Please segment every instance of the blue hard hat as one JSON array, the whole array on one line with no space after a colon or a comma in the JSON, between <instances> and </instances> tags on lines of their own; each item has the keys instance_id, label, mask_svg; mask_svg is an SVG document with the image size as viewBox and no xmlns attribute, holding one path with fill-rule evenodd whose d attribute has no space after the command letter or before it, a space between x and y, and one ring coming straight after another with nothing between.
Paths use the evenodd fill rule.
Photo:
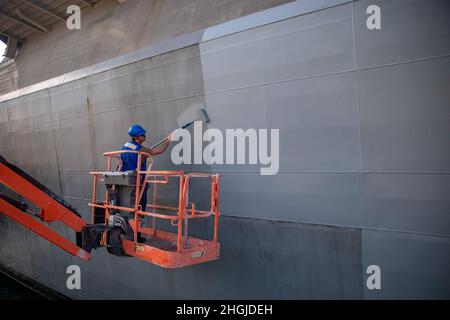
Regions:
<instances>
[{"instance_id":1,"label":"blue hard hat","mask_svg":"<svg viewBox=\"0 0 450 320\"><path fill-rule=\"evenodd\" d=\"M136 137L141 136L146 134L146 130L141 126L137 124L135 124L130 127L128 132L131 137Z\"/></svg>"}]
</instances>

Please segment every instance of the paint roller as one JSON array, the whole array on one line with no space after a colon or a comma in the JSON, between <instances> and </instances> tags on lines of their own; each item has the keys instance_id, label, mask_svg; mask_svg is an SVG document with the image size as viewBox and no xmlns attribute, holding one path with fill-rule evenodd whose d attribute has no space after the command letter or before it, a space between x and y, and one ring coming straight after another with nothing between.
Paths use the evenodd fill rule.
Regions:
<instances>
[{"instance_id":1,"label":"paint roller","mask_svg":"<svg viewBox=\"0 0 450 320\"><path fill-rule=\"evenodd\" d=\"M209 124L210 120L206 111L203 107L203 105L192 105L177 117L177 123L179 127L172 132L171 135L174 135L182 129L186 129L193 125L195 121L201 121ZM157 147L165 142L169 139L169 135L155 144L151 148Z\"/></svg>"}]
</instances>

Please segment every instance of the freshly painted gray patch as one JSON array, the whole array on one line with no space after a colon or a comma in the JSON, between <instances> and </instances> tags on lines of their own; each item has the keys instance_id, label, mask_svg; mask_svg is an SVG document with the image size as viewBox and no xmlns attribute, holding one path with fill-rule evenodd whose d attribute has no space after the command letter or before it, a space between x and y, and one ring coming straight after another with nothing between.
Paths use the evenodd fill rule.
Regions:
<instances>
[{"instance_id":1,"label":"freshly painted gray patch","mask_svg":"<svg viewBox=\"0 0 450 320\"><path fill-rule=\"evenodd\" d=\"M312 13L312 14L274 23L269 25L205 42L200 44L206 93L223 90L229 90L246 86L260 85L335 73L349 71L354 68L354 55L352 31L352 5L343 5L328 10Z\"/></svg>"},{"instance_id":2,"label":"freshly painted gray patch","mask_svg":"<svg viewBox=\"0 0 450 320\"><path fill-rule=\"evenodd\" d=\"M450 21L449 17L450 7L450 2L446 0L403 0L387 1L361 0L354 3L355 26L355 43L357 62L357 67L361 68L380 65L398 63L410 60L426 58L450 54ZM381 30L370 30L365 26L369 15L365 12L369 5L379 5L381 10Z\"/></svg>"},{"instance_id":3,"label":"freshly painted gray patch","mask_svg":"<svg viewBox=\"0 0 450 320\"><path fill-rule=\"evenodd\" d=\"M365 286L365 297L371 299L450 299L450 278L448 270L450 269L450 257L448 253L450 249L450 242L449 238L416 235L367 230L363 232L364 256L364 270L370 265L378 265L381 269L381 290L369 290ZM366 273L364 279L368 279Z\"/></svg>"},{"instance_id":4,"label":"freshly painted gray patch","mask_svg":"<svg viewBox=\"0 0 450 320\"><path fill-rule=\"evenodd\" d=\"M223 174L221 185L221 211L225 214L256 218L294 221L310 223L327 224L356 227L361 226L361 209L360 204L361 180L359 174L325 173L283 173L273 176L260 176L258 172L228 172Z\"/></svg>"},{"instance_id":5,"label":"freshly painted gray patch","mask_svg":"<svg viewBox=\"0 0 450 320\"><path fill-rule=\"evenodd\" d=\"M268 128L280 128L280 170L285 171L360 171L359 146L359 131L358 112L355 75L351 73L342 74L294 81L271 85L266 88L266 97Z\"/></svg>"},{"instance_id":6,"label":"freshly painted gray patch","mask_svg":"<svg viewBox=\"0 0 450 320\"><path fill-rule=\"evenodd\" d=\"M387 171L430 172L450 172L450 104L447 85L450 81L450 58L439 58L430 60L379 68L370 69L357 72L358 83L361 125L362 152L363 170L381 172Z\"/></svg>"},{"instance_id":7,"label":"freshly painted gray patch","mask_svg":"<svg viewBox=\"0 0 450 320\"><path fill-rule=\"evenodd\" d=\"M364 204L365 226L373 228L383 228L395 230L401 230L426 233L450 237L450 200L449 196L450 186L450 174L368 174L364 175Z\"/></svg>"},{"instance_id":8,"label":"freshly painted gray patch","mask_svg":"<svg viewBox=\"0 0 450 320\"><path fill-rule=\"evenodd\" d=\"M310 14L317 11L347 3L352 1L346 0L298 0L273 8L261 11L241 18L235 19L219 25L212 27L206 29L201 42L203 42L222 37L235 33L244 31L272 23L302 15Z\"/></svg>"}]
</instances>

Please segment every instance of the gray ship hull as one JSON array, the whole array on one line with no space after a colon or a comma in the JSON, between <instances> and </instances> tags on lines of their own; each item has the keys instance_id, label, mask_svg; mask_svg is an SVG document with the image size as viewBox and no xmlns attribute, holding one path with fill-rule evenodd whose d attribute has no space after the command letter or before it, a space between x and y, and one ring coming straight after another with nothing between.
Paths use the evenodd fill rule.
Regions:
<instances>
[{"instance_id":1,"label":"gray ship hull","mask_svg":"<svg viewBox=\"0 0 450 320\"><path fill-rule=\"evenodd\" d=\"M204 104L211 119L210 128L253 128L280 129L280 166L277 175L262 176L258 165L173 165L169 152L157 158L155 169L178 169L222 173L220 217L221 258L217 261L170 271L135 259L114 257L103 250L94 251L92 261L82 262L0 215L0 262L74 299L304 299L450 298L450 99L448 93L450 78L450 7L447 1L361 1L296 1L186 35L4 95L0 103L0 133L1 155L25 170L77 208L86 220L90 220L91 170L106 168L102 152L118 149L126 141L129 124L139 123L150 129L149 142L155 142L176 127L176 116L193 104ZM383 8L381 30L368 30L366 7L375 2ZM75 263L82 269L82 290L68 290L66 268ZM381 267L381 290L369 290L366 284L370 264ZM191 226L194 233L211 236L208 222ZM74 239L74 235L57 225L67 237Z\"/></svg>"}]
</instances>

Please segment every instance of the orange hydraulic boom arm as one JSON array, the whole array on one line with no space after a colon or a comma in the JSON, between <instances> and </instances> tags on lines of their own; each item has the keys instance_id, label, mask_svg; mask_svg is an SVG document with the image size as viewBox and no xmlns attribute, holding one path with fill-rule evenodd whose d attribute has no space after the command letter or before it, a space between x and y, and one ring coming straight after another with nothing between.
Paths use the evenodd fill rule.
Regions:
<instances>
[{"instance_id":1,"label":"orange hydraulic boom arm","mask_svg":"<svg viewBox=\"0 0 450 320\"><path fill-rule=\"evenodd\" d=\"M72 207L59 197L19 168L7 162L4 158L0 156L0 183L40 208L40 212L34 215L39 219L30 216L26 205L22 205L18 202L0 193L0 212L44 238L57 246L73 255L86 260L90 260L90 253L82 249L80 241L82 229L87 224L76 211ZM50 223L55 221L60 221L70 228L77 232L77 245L57 233L44 223Z\"/></svg>"},{"instance_id":2,"label":"orange hydraulic boom arm","mask_svg":"<svg viewBox=\"0 0 450 320\"><path fill-rule=\"evenodd\" d=\"M19 168L8 162L0 155L0 184L21 197L27 200L27 204L20 202L0 192L0 212L67 252L84 260L90 260L92 249L106 247L109 253L120 256L130 256L167 268L178 268L219 259L220 253L220 244L218 240L219 204L219 174L193 173L186 174L182 171L150 171L152 160L148 169L143 171L139 168L135 171L119 172L111 171L113 158L120 159L119 155L123 153L137 153L139 164L143 153L134 151L115 151L103 154L108 158L108 172L91 172L94 178L92 203L88 203L92 210L92 223L88 224L82 219L79 213L61 198ZM208 179L210 183L210 210L200 210L189 198L189 187L191 179ZM188 223L193 219L214 217L214 235L212 240L188 236ZM179 187L177 206L157 203L157 187L168 183L170 178ZM63 237L47 225L56 221L61 222L76 232L76 244ZM146 184L153 184L153 203L143 208L140 203ZM176 233L156 228L156 218L170 221L170 226L177 228ZM105 200L96 201L98 180L104 181L106 189ZM142 217L152 217L152 228L142 226ZM28 202L39 208L39 210L29 209ZM119 202L122 196L123 203Z\"/></svg>"}]
</instances>

